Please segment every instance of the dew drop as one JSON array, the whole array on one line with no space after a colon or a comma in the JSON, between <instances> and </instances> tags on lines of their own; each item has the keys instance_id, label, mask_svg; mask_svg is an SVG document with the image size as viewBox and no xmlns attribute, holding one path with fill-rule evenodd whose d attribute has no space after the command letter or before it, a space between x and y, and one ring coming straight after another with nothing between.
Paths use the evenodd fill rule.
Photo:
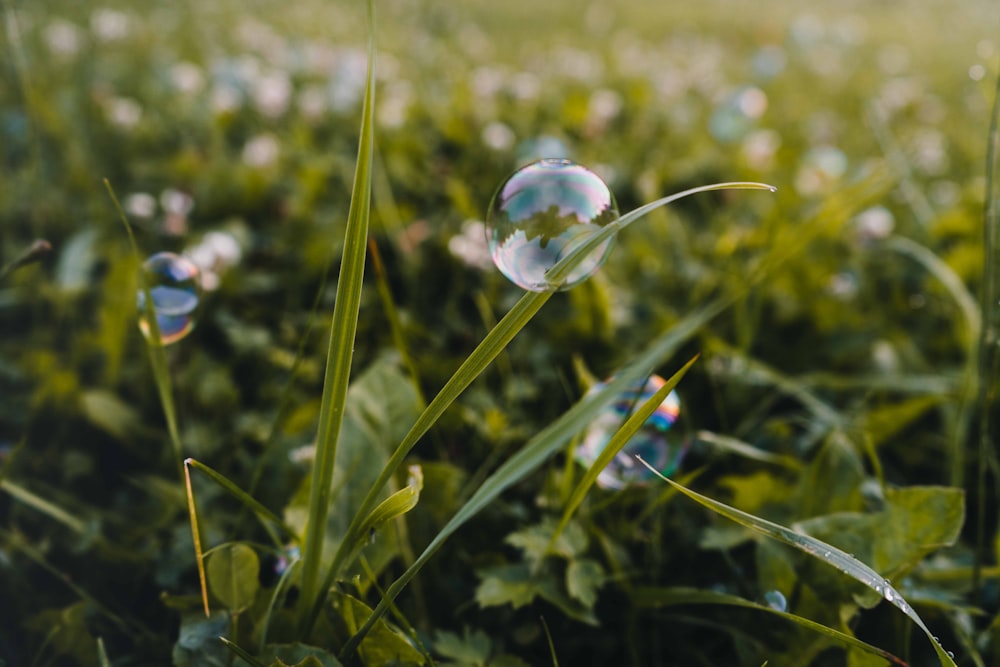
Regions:
<instances>
[{"instance_id":1,"label":"dew drop","mask_svg":"<svg viewBox=\"0 0 1000 667\"><path fill-rule=\"evenodd\" d=\"M955 656L954 652L950 651L946 651L947 654L949 658L954 659L955 657Z\"/></svg>"},{"instance_id":2,"label":"dew drop","mask_svg":"<svg viewBox=\"0 0 1000 667\"><path fill-rule=\"evenodd\" d=\"M779 591L775 590L771 590L764 593L763 597L765 604L769 607L778 611L784 612L787 611L787 601L784 595Z\"/></svg>"},{"instance_id":3,"label":"dew drop","mask_svg":"<svg viewBox=\"0 0 1000 667\"><path fill-rule=\"evenodd\" d=\"M189 334L194 329L201 291L198 267L190 260L174 253L163 252L150 256L143 265L144 279L151 295L160 334L160 342L164 345L175 343ZM145 296L141 289L138 293L139 328L148 339L151 334L145 312Z\"/></svg>"},{"instance_id":4,"label":"dew drop","mask_svg":"<svg viewBox=\"0 0 1000 667\"><path fill-rule=\"evenodd\" d=\"M660 405L597 477L598 486L608 489L620 489L630 484L643 484L654 478L653 472L636 460L636 454L667 477L677 469L686 449L686 443L669 431L678 418L680 410L680 401L675 391L671 391ZM599 413L587 428L582 441L575 451L574 458L585 467L592 465L624 422L666 382L661 376L653 375L644 381L640 380L630 389L625 391ZM598 383L588 392L592 394L604 387L606 383Z\"/></svg>"},{"instance_id":5,"label":"dew drop","mask_svg":"<svg viewBox=\"0 0 1000 667\"><path fill-rule=\"evenodd\" d=\"M498 269L510 280L524 289L539 292L569 289L594 274L604 262L613 244L613 238L606 241L575 267L566 279L557 285L548 281L546 274L560 260L601 228L618 218L619 213L613 195L602 179L585 167L569 160L548 158L531 163L517 170L500 185L491 202L486 221L486 235L491 256Z\"/></svg>"}]
</instances>

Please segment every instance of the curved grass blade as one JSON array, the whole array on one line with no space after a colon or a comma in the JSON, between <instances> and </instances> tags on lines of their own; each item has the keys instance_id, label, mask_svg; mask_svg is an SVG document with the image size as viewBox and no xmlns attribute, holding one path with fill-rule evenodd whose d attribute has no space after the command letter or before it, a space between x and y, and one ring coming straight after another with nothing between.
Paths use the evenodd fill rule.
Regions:
<instances>
[{"instance_id":1,"label":"curved grass blade","mask_svg":"<svg viewBox=\"0 0 1000 667\"><path fill-rule=\"evenodd\" d=\"M360 518L369 512L376 502L381 490L412 449L454 401L487 367L555 292L527 292L487 335L432 400L392 455L366 497L347 530L322 586L323 591L328 589L347 562L347 554L362 534L359 529ZM563 280L593 250L609 238L651 211L693 194L723 189L753 189L774 191L773 186L759 183L732 182L716 184L694 188L662 198L638 208L609 224L565 256L551 271L552 280ZM319 614L319 600L311 613L306 629Z\"/></svg>"},{"instance_id":2,"label":"curved grass blade","mask_svg":"<svg viewBox=\"0 0 1000 667\"><path fill-rule=\"evenodd\" d=\"M182 447L178 428L173 394L165 349L163 345L152 295L141 270L137 272L140 290L143 292L144 314L149 329L144 338L149 356L161 404L163 409L180 477L183 481L186 475L182 461ZM131 225L109 181L106 177L103 182L125 228L135 260L140 267L143 261Z\"/></svg>"},{"instance_id":3,"label":"curved grass blade","mask_svg":"<svg viewBox=\"0 0 1000 667\"><path fill-rule=\"evenodd\" d=\"M252 512L256 514L276 545L280 548L284 545L273 531L271 524L277 525L286 535L297 541L301 541L301 538L293 528L262 504L227 478L210 467L192 458L187 458L184 462L186 466L192 467L204 473L213 481Z\"/></svg>"},{"instance_id":4,"label":"curved grass blade","mask_svg":"<svg viewBox=\"0 0 1000 667\"><path fill-rule=\"evenodd\" d=\"M624 446L637 432L662 403L699 357L695 356L678 371L655 393L634 411L608 442L598 457L590 465L581 479L573 490L546 549L546 553L550 553L574 513L601 473ZM542 564L540 558L536 565Z\"/></svg>"},{"instance_id":5,"label":"curved grass blade","mask_svg":"<svg viewBox=\"0 0 1000 667\"><path fill-rule=\"evenodd\" d=\"M764 450L738 439L703 430L696 433L697 440L716 448L745 458L750 460L777 465L793 471L800 471L803 467L801 461L790 456L777 454Z\"/></svg>"},{"instance_id":6,"label":"curved grass blade","mask_svg":"<svg viewBox=\"0 0 1000 667\"><path fill-rule=\"evenodd\" d=\"M956 667L953 659L941 646L916 612L896 589L883 577L867 565L843 551L818 539L737 509L698 493L662 475L640 457L635 457L661 479L699 504L751 530L791 546L831 565L874 591L909 617L928 637L942 665L946 667Z\"/></svg>"},{"instance_id":7,"label":"curved grass blade","mask_svg":"<svg viewBox=\"0 0 1000 667\"><path fill-rule=\"evenodd\" d=\"M342 261L337 286L321 403L315 460L310 491L308 519L304 544L300 607L304 626L311 626L310 612L324 596L318 585L324 534L326 527L338 440L342 424L352 361L362 288L370 218L374 129L375 56L374 17L373 1L367 2L369 30L367 72L357 163L346 229Z\"/></svg>"},{"instance_id":8,"label":"curved grass blade","mask_svg":"<svg viewBox=\"0 0 1000 667\"><path fill-rule=\"evenodd\" d=\"M757 610L783 618L809 630L816 632L846 646L854 648L883 659L890 663L904 667L908 664L904 660L885 650L867 643L855 637L824 625L810 619L731 595L706 590L682 587L642 587L635 590L634 599L639 606L658 607L680 605L719 605L740 607Z\"/></svg>"},{"instance_id":9,"label":"curved grass blade","mask_svg":"<svg viewBox=\"0 0 1000 667\"><path fill-rule=\"evenodd\" d=\"M675 201L694 194L719 190L733 190L742 189L776 191L775 187L767 184L754 182L726 182L696 187L658 199L639 207L620 217L589 236L575 248L564 256L559 262L546 272L546 279L554 291L562 285L583 258L630 225L651 212Z\"/></svg>"},{"instance_id":10,"label":"curved grass blade","mask_svg":"<svg viewBox=\"0 0 1000 667\"><path fill-rule=\"evenodd\" d=\"M60 523L79 535L85 534L87 530L87 525L85 521L76 517L66 510L40 496L18 484L7 479L0 479L0 490L7 492L13 498Z\"/></svg>"},{"instance_id":11,"label":"curved grass blade","mask_svg":"<svg viewBox=\"0 0 1000 667\"><path fill-rule=\"evenodd\" d=\"M194 548L204 611L207 619L211 617L204 560L198 516L191 482L190 469L187 461L185 461L184 469L185 488Z\"/></svg>"},{"instance_id":12,"label":"curved grass blade","mask_svg":"<svg viewBox=\"0 0 1000 667\"><path fill-rule=\"evenodd\" d=\"M536 469L590 423L594 413L612 402L617 395L642 378L695 334L709 321L730 305L732 298L720 298L685 318L664 334L599 392L585 397L526 444L495 471L443 527L412 565L389 587L369 619L347 643L341 653L342 657L352 654L375 621L385 613L389 605L426 563L459 528L489 505L506 489L522 480Z\"/></svg>"}]
</instances>

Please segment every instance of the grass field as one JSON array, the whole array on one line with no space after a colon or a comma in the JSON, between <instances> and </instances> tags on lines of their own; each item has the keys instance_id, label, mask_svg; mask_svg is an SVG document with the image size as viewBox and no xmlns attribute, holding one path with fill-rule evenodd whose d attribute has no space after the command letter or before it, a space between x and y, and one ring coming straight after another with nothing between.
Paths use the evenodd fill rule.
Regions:
<instances>
[{"instance_id":1,"label":"grass field","mask_svg":"<svg viewBox=\"0 0 1000 667\"><path fill-rule=\"evenodd\" d=\"M996 214L988 214L990 125L1000 54L1000 10L986 1L751 2L376 2L374 80L369 88L366 2L82 2L2 0L0 90L0 665L576 665L1000 665L995 342L1000 321ZM765 182L777 192L729 189L692 194L623 227L600 271L568 292L526 294L493 267L482 228L495 190L516 168L542 157L570 158L604 179L623 213L673 193L721 182ZM163 250L187 256L201 269L201 295L192 330L162 348L142 335L141 260ZM608 405L619 406L603 439L629 452L650 439L650 424L625 419L649 397L625 391L655 373L666 382L645 406L666 420L671 465L616 489L584 453ZM678 404L660 402L676 381Z\"/></svg>"}]
</instances>

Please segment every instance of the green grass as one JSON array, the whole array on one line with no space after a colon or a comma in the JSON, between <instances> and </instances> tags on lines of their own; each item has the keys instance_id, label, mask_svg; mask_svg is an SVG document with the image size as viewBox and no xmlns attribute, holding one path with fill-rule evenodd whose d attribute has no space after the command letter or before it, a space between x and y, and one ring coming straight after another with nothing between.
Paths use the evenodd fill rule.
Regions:
<instances>
[{"instance_id":1,"label":"green grass","mask_svg":"<svg viewBox=\"0 0 1000 667\"><path fill-rule=\"evenodd\" d=\"M0 595L0 661L29 665L410 664L988 665L1000 659L993 401L996 304L992 200L983 246L983 197L996 194L986 166L996 61L995 8L982 1L818 6L775 0L762 8L728 0L691 4L380 3L372 33L363 3L116 3L105 8L55 1L31 4L6 1L0 70ZM617 244L600 273L567 293L522 293L460 243L499 184L545 134L606 177L626 215L605 231ZM580 434L621 388L652 373L674 378L683 408L673 432L690 448L674 480L611 492L593 484L601 465L584 468L572 459ZM240 252L218 257L195 332L174 346L147 345L136 328L135 271L143 254L166 250L205 255L216 232L226 232ZM775 194L702 188L719 183L777 185ZM372 80L365 77L369 35L377 56ZM594 379L613 378L600 394L586 394ZM640 425L625 420L614 448ZM718 521L681 494L737 523ZM568 275L574 257L549 276Z\"/></svg>"}]
</instances>

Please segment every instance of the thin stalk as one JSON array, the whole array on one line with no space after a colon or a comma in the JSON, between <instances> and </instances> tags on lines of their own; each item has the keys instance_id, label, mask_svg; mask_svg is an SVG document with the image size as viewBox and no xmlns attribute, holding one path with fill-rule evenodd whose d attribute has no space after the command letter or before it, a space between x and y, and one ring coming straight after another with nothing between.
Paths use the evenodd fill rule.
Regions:
<instances>
[{"instance_id":1,"label":"thin stalk","mask_svg":"<svg viewBox=\"0 0 1000 667\"><path fill-rule=\"evenodd\" d=\"M178 426L172 388L166 355L159 329L153 297L141 271L138 274L139 285L144 297L144 314L148 327L148 332L145 337L146 348L149 355L160 400L163 409L177 469L181 480L185 479L181 441ZM122 207L108 179L104 178L103 182L125 228L135 260L141 265L142 259L134 234Z\"/></svg>"},{"instance_id":2,"label":"thin stalk","mask_svg":"<svg viewBox=\"0 0 1000 667\"><path fill-rule=\"evenodd\" d=\"M198 574L204 610L206 618L210 618L210 611L204 560L198 516L192 487L189 466L186 460L184 470L186 495Z\"/></svg>"}]
</instances>

